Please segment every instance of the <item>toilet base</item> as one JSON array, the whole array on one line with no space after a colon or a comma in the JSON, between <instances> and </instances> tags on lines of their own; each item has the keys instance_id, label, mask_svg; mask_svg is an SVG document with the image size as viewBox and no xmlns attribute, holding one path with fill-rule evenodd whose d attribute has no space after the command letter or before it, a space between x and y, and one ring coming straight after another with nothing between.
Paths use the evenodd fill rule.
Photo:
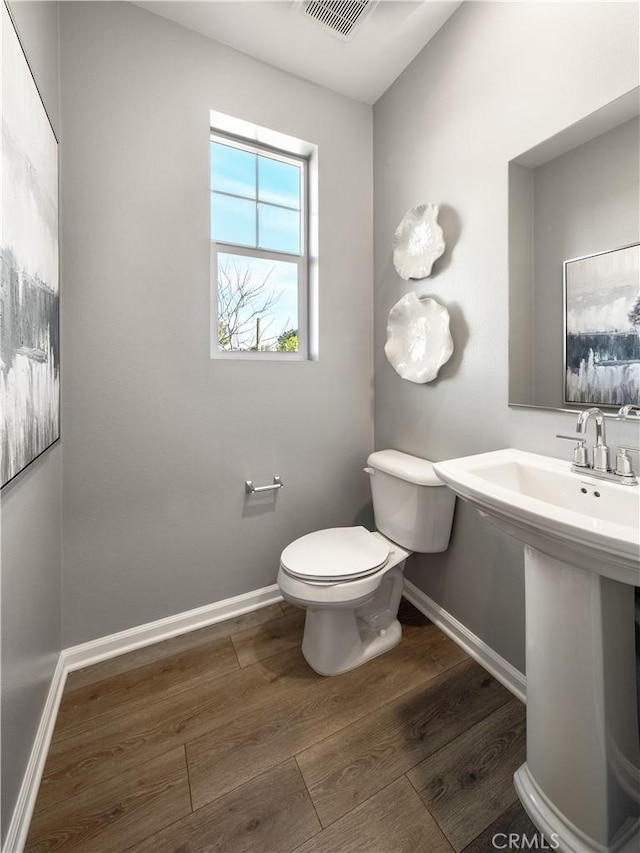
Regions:
<instances>
[{"instance_id":1,"label":"toilet base","mask_svg":"<svg viewBox=\"0 0 640 853\"><path fill-rule=\"evenodd\" d=\"M309 665L319 674L325 676L337 675L355 668L369 660L391 649L400 642L402 635L401 624L395 618L387 627L376 630L370 627L351 610L336 610L307 608L302 652Z\"/></svg>"}]
</instances>

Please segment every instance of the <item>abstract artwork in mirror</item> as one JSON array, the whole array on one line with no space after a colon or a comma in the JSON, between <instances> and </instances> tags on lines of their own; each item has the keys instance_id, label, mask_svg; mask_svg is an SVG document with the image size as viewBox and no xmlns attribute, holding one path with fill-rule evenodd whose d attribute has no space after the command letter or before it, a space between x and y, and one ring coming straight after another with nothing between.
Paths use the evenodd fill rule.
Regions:
<instances>
[{"instance_id":1,"label":"abstract artwork in mirror","mask_svg":"<svg viewBox=\"0 0 640 853\"><path fill-rule=\"evenodd\" d=\"M0 241L0 486L4 486L59 438L59 292L58 269L58 156L56 139L8 12L2 4L2 226Z\"/></svg>"},{"instance_id":2,"label":"abstract artwork in mirror","mask_svg":"<svg viewBox=\"0 0 640 853\"><path fill-rule=\"evenodd\" d=\"M435 204L422 204L408 211L396 229L393 239L393 263L398 274L405 280L425 278L431 274L433 263L444 253L445 245L442 229L437 221L439 206Z\"/></svg>"},{"instance_id":3,"label":"abstract artwork in mirror","mask_svg":"<svg viewBox=\"0 0 640 853\"><path fill-rule=\"evenodd\" d=\"M604 406L619 406L625 404L640 405L640 243L571 260L564 262L565 324L565 402Z\"/></svg>"}]
</instances>

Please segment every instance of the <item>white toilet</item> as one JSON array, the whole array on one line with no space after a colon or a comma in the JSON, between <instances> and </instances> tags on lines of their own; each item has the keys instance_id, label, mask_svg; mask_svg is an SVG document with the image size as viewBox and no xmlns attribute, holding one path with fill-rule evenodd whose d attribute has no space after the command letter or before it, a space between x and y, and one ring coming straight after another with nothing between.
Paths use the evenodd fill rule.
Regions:
<instances>
[{"instance_id":1,"label":"white toilet","mask_svg":"<svg viewBox=\"0 0 640 853\"><path fill-rule=\"evenodd\" d=\"M307 609L302 647L303 655L314 670L322 675L334 675L352 669L395 646L402 637L397 615L402 592L405 559L413 552L439 552L447 549L453 520L455 496L436 475L431 462L394 450L384 450L370 454L368 461L376 528L373 534L362 527L331 528L310 533L292 542L282 552L277 582L284 599Z\"/></svg>"}]
</instances>

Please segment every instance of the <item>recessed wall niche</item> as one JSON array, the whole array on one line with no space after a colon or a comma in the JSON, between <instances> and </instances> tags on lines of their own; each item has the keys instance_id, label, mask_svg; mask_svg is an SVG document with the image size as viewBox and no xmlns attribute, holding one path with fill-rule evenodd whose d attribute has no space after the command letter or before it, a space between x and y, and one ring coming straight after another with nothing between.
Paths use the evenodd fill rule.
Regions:
<instances>
[{"instance_id":1,"label":"recessed wall niche","mask_svg":"<svg viewBox=\"0 0 640 853\"><path fill-rule=\"evenodd\" d=\"M564 409L564 320L563 261L637 243L640 239L640 90L637 88L509 162L509 405Z\"/></svg>"}]
</instances>

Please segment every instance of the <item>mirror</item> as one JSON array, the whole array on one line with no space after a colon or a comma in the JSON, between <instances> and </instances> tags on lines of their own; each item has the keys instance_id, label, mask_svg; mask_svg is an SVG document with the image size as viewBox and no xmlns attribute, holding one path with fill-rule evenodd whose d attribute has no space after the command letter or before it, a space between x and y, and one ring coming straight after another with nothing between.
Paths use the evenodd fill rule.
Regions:
<instances>
[{"instance_id":1,"label":"mirror","mask_svg":"<svg viewBox=\"0 0 640 853\"><path fill-rule=\"evenodd\" d=\"M640 339L628 317L626 302L631 310L640 290L636 265L640 249L623 252L614 251L640 242L640 87L630 92L509 162L509 405L576 411L594 404L614 414L622 403L640 403L634 399L626 399L629 387L640 388ZM611 290L599 283L600 292L589 294L591 315L597 307L601 329L618 329L622 322L630 326L615 334L624 335L625 378L607 404L603 395L594 399L567 391L569 369L576 359L571 326L576 317L570 289L568 293L569 323L565 308L564 274L584 276L587 283L593 267L599 277L608 263L613 269ZM610 367L614 355L587 350L582 371L590 369L599 382L608 364L607 382L613 383L621 366ZM616 310L614 321L611 306L621 291L608 298L623 282L624 286L624 310ZM599 256L598 262L570 263L590 256ZM618 269L623 257L621 278Z\"/></svg>"}]
</instances>

